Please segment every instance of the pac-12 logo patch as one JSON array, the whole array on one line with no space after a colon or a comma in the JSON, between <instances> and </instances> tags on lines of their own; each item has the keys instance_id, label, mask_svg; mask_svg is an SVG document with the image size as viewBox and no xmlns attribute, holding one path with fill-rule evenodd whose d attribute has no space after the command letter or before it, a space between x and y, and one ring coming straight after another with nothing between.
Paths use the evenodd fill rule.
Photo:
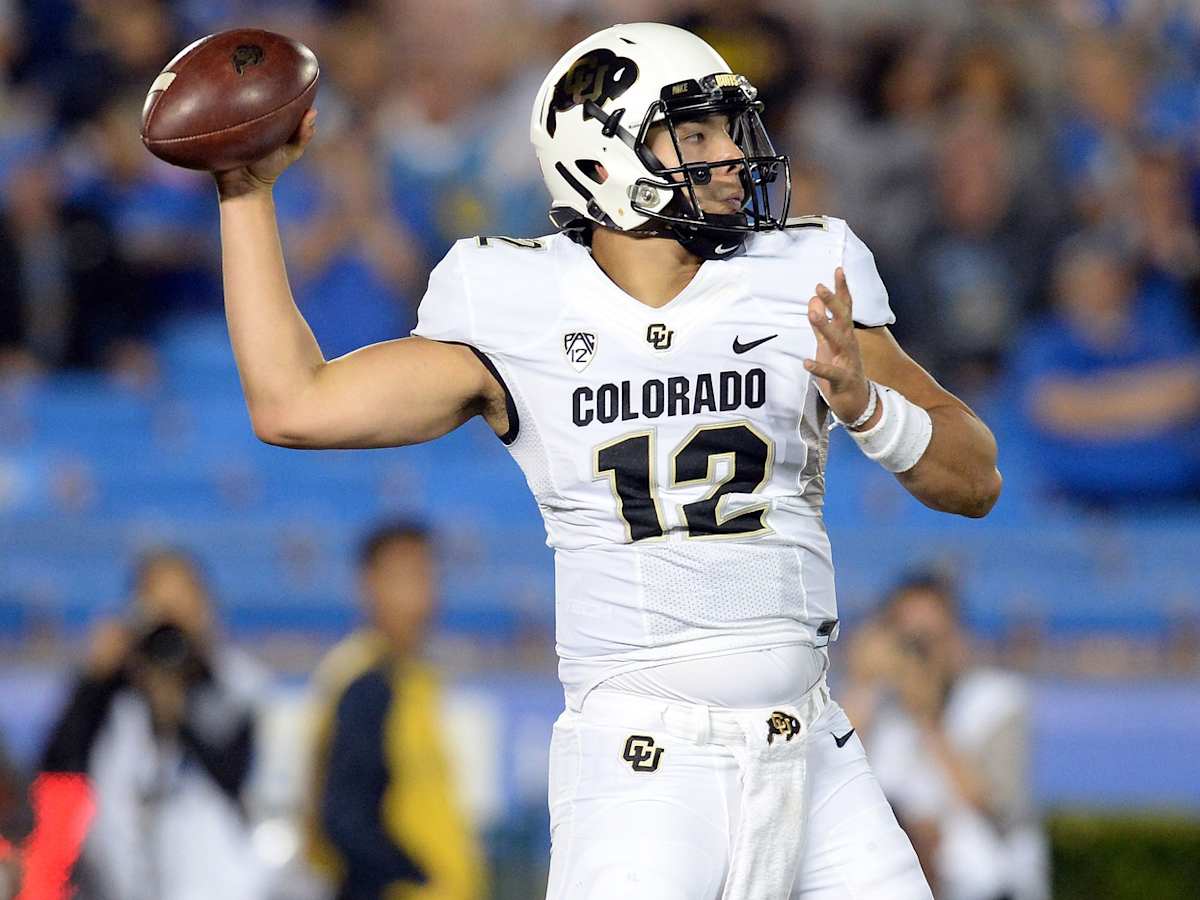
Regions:
<instances>
[{"instance_id":1,"label":"pac-12 logo patch","mask_svg":"<svg viewBox=\"0 0 1200 900\"><path fill-rule=\"evenodd\" d=\"M657 770L664 748L656 748L653 737L642 735L632 735L626 740L622 758L631 764L632 768L635 772L653 772Z\"/></svg>"},{"instance_id":2,"label":"pac-12 logo patch","mask_svg":"<svg viewBox=\"0 0 1200 900\"><path fill-rule=\"evenodd\" d=\"M774 711L767 721L768 727L767 742L771 744L775 736L783 736L787 743L800 732L800 722L795 716L779 711Z\"/></svg>"},{"instance_id":3,"label":"pac-12 logo patch","mask_svg":"<svg viewBox=\"0 0 1200 900\"><path fill-rule=\"evenodd\" d=\"M567 358L570 363L577 372L582 372L590 363L595 353L596 345L596 338L593 333L581 332L569 332L564 335L564 347Z\"/></svg>"}]
</instances>

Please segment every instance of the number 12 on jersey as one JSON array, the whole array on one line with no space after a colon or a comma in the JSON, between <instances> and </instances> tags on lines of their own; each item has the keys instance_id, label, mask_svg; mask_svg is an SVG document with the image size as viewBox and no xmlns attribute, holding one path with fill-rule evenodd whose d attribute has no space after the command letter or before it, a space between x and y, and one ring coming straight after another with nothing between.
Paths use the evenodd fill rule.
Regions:
<instances>
[{"instance_id":1,"label":"number 12 on jersey","mask_svg":"<svg viewBox=\"0 0 1200 900\"><path fill-rule=\"evenodd\" d=\"M771 531L765 520L767 501L729 515L724 512L723 502L729 494L758 492L770 479L774 458L774 443L746 421L697 426L671 454L669 488L708 482L714 486L703 498L680 507L689 538L742 538ZM632 433L597 447L593 454L594 479L608 478L629 542L659 539L667 533L658 496L655 468L655 430ZM727 460L727 474L717 481L716 468L721 459Z\"/></svg>"}]
</instances>

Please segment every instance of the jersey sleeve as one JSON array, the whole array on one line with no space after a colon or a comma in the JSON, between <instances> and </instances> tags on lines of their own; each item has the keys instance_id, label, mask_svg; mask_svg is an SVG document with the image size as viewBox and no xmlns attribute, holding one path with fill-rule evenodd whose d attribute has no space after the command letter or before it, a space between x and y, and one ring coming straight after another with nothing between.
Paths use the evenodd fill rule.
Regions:
<instances>
[{"instance_id":1,"label":"jersey sleeve","mask_svg":"<svg viewBox=\"0 0 1200 900\"><path fill-rule=\"evenodd\" d=\"M430 273L427 289L419 305L417 323L412 333L418 336L437 341L473 344L474 318L462 261L463 245L461 241L456 243Z\"/></svg>"},{"instance_id":2,"label":"jersey sleeve","mask_svg":"<svg viewBox=\"0 0 1200 900\"><path fill-rule=\"evenodd\" d=\"M888 293L879 274L873 254L863 241L848 226L844 224L844 240L841 263L853 301L853 316L856 324L868 327L876 327L895 323L895 316L891 309Z\"/></svg>"},{"instance_id":3,"label":"jersey sleeve","mask_svg":"<svg viewBox=\"0 0 1200 900\"><path fill-rule=\"evenodd\" d=\"M489 322L485 324L484 333L477 333L470 283L462 254L469 251L471 241L458 241L430 274L428 286L418 309L418 323L411 333L417 336L442 342L462 344L468 347L496 380L504 391L509 424L509 430L499 438L506 446L516 440L519 430L518 412L515 400L499 360L502 355L503 342L496 338ZM471 270L476 284L484 284L477 268Z\"/></svg>"}]
</instances>

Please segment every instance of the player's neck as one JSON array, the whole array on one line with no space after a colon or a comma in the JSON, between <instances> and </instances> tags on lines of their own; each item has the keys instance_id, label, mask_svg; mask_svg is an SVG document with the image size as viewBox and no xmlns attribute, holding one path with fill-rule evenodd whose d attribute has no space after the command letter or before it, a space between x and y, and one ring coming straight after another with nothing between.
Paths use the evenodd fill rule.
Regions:
<instances>
[{"instance_id":1,"label":"player's neck","mask_svg":"<svg viewBox=\"0 0 1200 900\"><path fill-rule=\"evenodd\" d=\"M640 302L655 308L663 306L680 293L692 280L703 261L690 253L677 241L667 238L635 236L605 228L596 228L593 235L592 256L596 263L619 288Z\"/></svg>"}]
</instances>

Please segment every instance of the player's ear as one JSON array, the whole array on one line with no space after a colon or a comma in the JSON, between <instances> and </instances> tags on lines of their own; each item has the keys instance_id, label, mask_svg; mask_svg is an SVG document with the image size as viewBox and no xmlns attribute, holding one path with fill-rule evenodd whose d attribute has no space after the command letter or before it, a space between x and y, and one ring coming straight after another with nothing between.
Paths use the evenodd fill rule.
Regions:
<instances>
[{"instance_id":1,"label":"player's ear","mask_svg":"<svg viewBox=\"0 0 1200 900\"><path fill-rule=\"evenodd\" d=\"M595 175L598 180L598 183L604 183L608 178L608 174L606 168L601 164L597 163L595 169Z\"/></svg>"}]
</instances>

